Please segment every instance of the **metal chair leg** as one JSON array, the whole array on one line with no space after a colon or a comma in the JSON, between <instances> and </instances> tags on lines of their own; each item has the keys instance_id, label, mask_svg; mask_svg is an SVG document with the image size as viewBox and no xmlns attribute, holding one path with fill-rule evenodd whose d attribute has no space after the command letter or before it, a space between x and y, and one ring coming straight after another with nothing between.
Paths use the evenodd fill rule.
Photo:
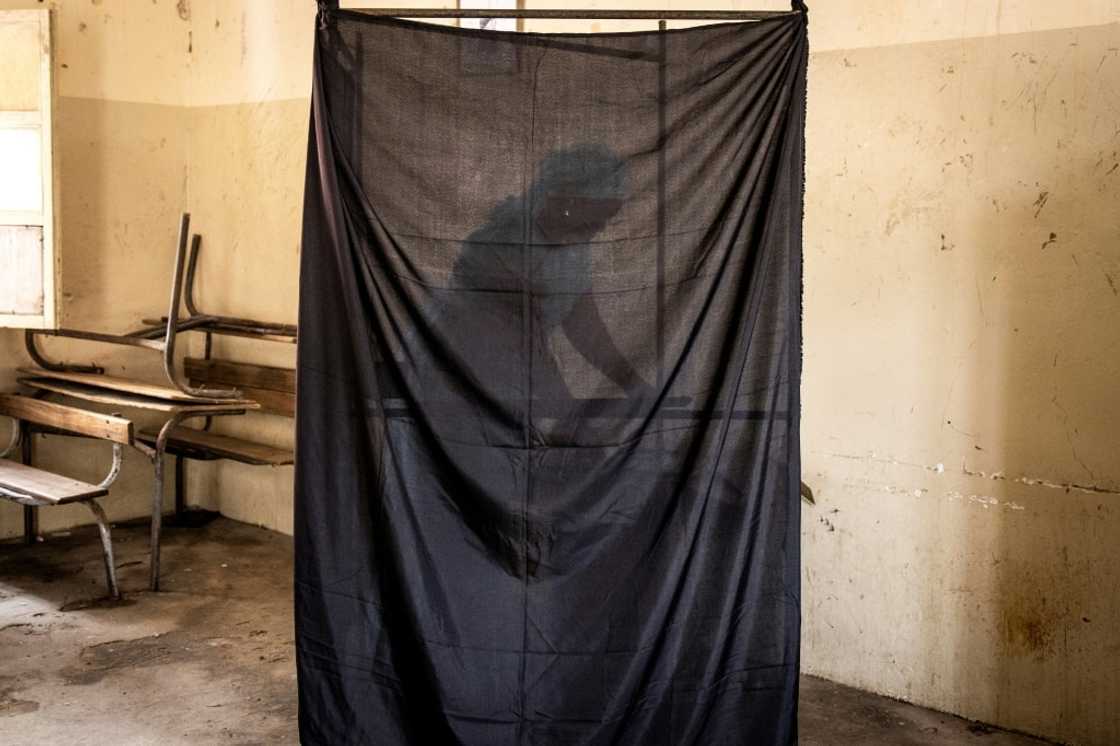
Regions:
<instances>
[{"instance_id":1,"label":"metal chair leg","mask_svg":"<svg viewBox=\"0 0 1120 746\"><path fill-rule=\"evenodd\" d=\"M23 538L25 544L31 545L35 543L38 533L38 515L36 506L23 505ZM19 442L21 449L21 462L26 465L32 465L32 439L30 430L26 424L22 423L19 426Z\"/></svg>"},{"instance_id":2,"label":"metal chair leg","mask_svg":"<svg viewBox=\"0 0 1120 746\"><path fill-rule=\"evenodd\" d=\"M154 469L154 480L152 496L150 534L150 566L149 587L152 592L159 591L160 567L160 549L164 492L164 459L168 439L170 432L192 414L180 411L167 420L161 428L151 456Z\"/></svg>"},{"instance_id":3,"label":"metal chair leg","mask_svg":"<svg viewBox=\"0 0 1120 746\"><path fill-rule=\"evenodd\" d=\"M175 516L180 517L186 512L185 477L185 467L183 458L176 455L174 458L174 486Z\"/></svg>"},{"instance_id":4,"label":"metal chair leg","mask_svg":"<svg viewBox=\"0 0 1120 746\"><path fill-rule=\"evenodd\" d=\"M92 499L84 502L94 515L99 530L103 551L106 572L110 595L113 600L119 600L121 596L117 581L111 536L109 524L106 514L99 504Z\"/></svg>"},{"instance_id":5,"label":"metal chair leg","mask_svg":"<svg viewBox=\"0 0 1120 746\"><path fill-rule=\"evenodd\" d=\"M160 564L160 548L164 489L163 444L166 440L165 434L161 432L161 437L157 442L156 455L154 459L154 479L151 512L150 535L149 543L150 547L149 589L154 592L159 590ZM170 429L165 426L164 431Z\"/></svg>"}]
</instances>

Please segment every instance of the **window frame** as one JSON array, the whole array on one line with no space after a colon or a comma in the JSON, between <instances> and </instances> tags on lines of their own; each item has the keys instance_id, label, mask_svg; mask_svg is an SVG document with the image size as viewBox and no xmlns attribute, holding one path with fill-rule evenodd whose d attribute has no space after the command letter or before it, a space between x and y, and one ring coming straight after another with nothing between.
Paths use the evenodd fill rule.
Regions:
<instances>
[{"instance_id":1,"label":"window frame","mask_svg":"<svg viewBox=\"0 0 1120 746\"><path fill-rule=\"evenodd\" d=\"M39 314L9 313L0 312L0 328L58 328L58 290L59 260L57 248L59 231L56 211L57 193L53 137L54 104L52 14L50 8L17 10L0 10L0 24L27 24L37 26L39 39L39 82L38 109L32 110L4 109L4 102L0 100L0 129L37 129L40 137L40 176L42 192L39 211L27 210L0 210L0 226L17 226L42 227L42 308Z\"/></svg>"}]
</instances>

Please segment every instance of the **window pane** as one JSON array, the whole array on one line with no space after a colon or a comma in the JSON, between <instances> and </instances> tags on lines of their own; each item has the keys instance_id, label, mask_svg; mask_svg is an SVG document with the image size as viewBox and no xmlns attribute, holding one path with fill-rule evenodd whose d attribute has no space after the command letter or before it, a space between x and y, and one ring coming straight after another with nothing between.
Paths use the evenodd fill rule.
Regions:
<instances>
[{"instance_id":1,"label":"window pane","mask_svg":"<svg viewBox=\"0 0 1120 746\"><path fill-rule=\"evenodd\" d=\"M5 269L0 274L0 314L38 315L43 313L43 252L42 241L43 229L39 226L0 226L0 266Z\"/></svg>"},{"instance_id":2,"label":"window pane","mask_svg":"<svg viewBox=\"0 0 1120 746\"><path fill-rule=\"evenodd\" d=\"M3 61L0 65L0 108L7 110L33 111L39 109L40 95L40 69L43 44L38 20L16 22L0 18L0 46Z\"/></svg>"},{"instance_id":3,"label":"window pane","mask_svg":"<svg viewBox=\"0 0 1120 746\"><path fill-rule=\"evenodd\" d=\"M40 134L38 128L0 128L0 210L15 210L38 211L42 210L42 187Z\"/></svg>"}]
</instances>

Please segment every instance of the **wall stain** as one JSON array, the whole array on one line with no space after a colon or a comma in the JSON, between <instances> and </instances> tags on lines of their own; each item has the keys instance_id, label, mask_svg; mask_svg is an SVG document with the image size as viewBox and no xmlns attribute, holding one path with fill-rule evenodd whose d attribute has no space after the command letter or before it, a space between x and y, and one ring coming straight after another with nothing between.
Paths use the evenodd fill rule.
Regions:
<instances>
[{"instance_id":1,"label":"wall stain","mask_svg":"<svg viewBox=\"0 0 1120 746\"><path fill-rule=\"evenodd\" d=\"M1049 197L1049 191L1041 191L1038 197L1032 206L1037 208L1034 213L1034 217L1037 218L1043 208L1044 208Z\"/></svg>"},{"instance_id":2,"label":"wall stain","mask_svg":"<svg viewBox=\"0 0 1120 746\"><path fill-rule=\"evenodd\" d=\"M1048 606L1045 597L1039 598L1031 596L1017 596L1012 598L1009 606L1003 610L1002 634L1007 653L1012 656L1033 657L1040 661L1053 655L1056 629L1060 623L1059 614ZM1035 587L1035 583L1023 583L1024 588L1029 589Z\"/></svg>"}]
</instances>

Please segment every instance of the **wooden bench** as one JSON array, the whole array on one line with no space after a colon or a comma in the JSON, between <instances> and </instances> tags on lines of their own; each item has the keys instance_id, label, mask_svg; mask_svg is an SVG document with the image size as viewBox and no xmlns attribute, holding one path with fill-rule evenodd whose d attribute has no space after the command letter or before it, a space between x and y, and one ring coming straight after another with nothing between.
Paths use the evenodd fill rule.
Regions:
<instances>
[{"instance_id":1,"label":"wooden bench","mask_svg":"<svg viewBox=\"0 0 1120 746\"><path fill-rule=\"evenodd\" d=\"M127 419L17 395L0 394L0 415L13 419L13 433L10 443L0 454L0 496L26 506L41 507L80 502L90 509L97 523L102 543L108 586L112 599L121 598L116 577L109 523L103 510L95 499L106 495L119 473L122 460L122 446L134 444L133 424ZM107 476L98 484L83 482L6 458L29 432L32 425L45 432L103 439L113 443L113 461Z\"/></svg>"},{"instance_id":2,"label":"wooden bench","mask_svg":"<svg viewBox=\"0 0 1120 746\"><path fill-rule=\"evenodd\" d=\"M295 414L295 369L256 365L219 359L186 358L183 368L192 386L218 386L235 388L245 398L257 402L260 412L289 417ZM274 466L289 465L294 462L294 451L250 440L193 428L180 426L172 429L167 439L166 452L176 457L176 512L183 513L186 503L182 459L207 460L226 459L251 465ZM145 430L136 435L139 441L154 445L158 432Z\"/></svg>"},{"instance_id":3,"label":"wooden bench","mask_svg":"<svg viewBox=\"0 0 1120 746\"><path fill-rule=\"evenodd\" d=\"M90 373L20 369L25 375L17 380L42 396L55 395L125 409L139 409L157 414L162 420L161 431L169 432L187 419L220 416L239 416L260 406L254 401L239 399L208 399L183 395L179 390L170 387ZM166 438L157 437L153 446L136 437L130 444L153 463L154 473L151 510L151 538L150 589L156 591L159 585L159 562L164 488L163 469ZM27 506L25 510L25 536L34 536L35 507Z\"/></svg>"}]
</instances>

